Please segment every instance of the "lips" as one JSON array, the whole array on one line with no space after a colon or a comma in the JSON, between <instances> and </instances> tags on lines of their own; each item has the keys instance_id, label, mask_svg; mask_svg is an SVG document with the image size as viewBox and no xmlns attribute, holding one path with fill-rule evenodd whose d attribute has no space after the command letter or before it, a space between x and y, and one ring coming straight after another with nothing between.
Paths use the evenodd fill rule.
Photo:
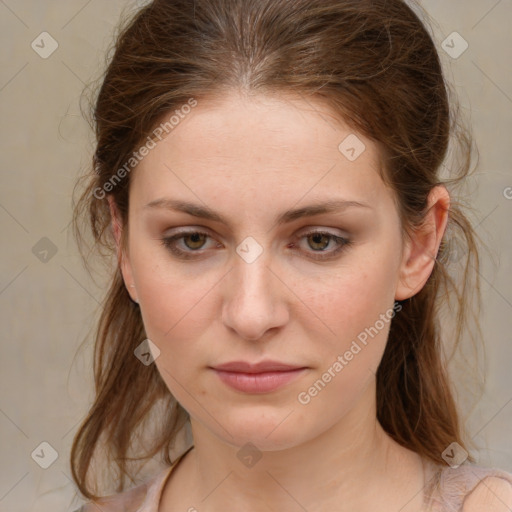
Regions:
<instances>
[{"instance_id":1,"label":"lips","mask_svg":"<svg viewBox=\"0 0 512 512\"><path fill-rule=\"evenodd\" d=\"M256 363L252 363L241 361L234 361L215 366L214 369L224 371L253 374L257 373L289 371L297 370L301 368L305 368L304 366L290 365L276 361L269 360Z\"/></svg>"},{"instance_id":2,"label":"lips","mask_svg":"<svg viewBox=\"0 0 512 512\"><path fill-rule=\"evenodd\" d=\"M265 361L258 363L251 363L240 361L236 361L222 364L212 368L223 383L236 390L246 393L266 393L274 391L294 380L304 373L308 369L305 367L291 365L275 361Z\"/></svg>"}]
</instances>

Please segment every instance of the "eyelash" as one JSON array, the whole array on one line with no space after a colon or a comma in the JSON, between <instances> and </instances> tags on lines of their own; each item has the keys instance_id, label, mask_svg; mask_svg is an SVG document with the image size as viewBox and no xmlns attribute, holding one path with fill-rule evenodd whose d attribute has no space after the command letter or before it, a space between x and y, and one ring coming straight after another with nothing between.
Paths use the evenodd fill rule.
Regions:
<instances>
[{"instance_id":1,"label":"eyelash","mask_svg":"<svg viewBox=\"0 0 512 512\"><path fill-rule=\"evenodd\" d=\"M190 253L200 253L200 250L190 250L186 251L179 249L175 246L176 241L192 235L205 235L209 238L209 234L201 231L189 231L179 233L170 237L166 237L161 240L162 245L173 254L180 259L197 259L198 256L191 256ZM346 238L337 236L331 233L323 231L311 231L302 235L299 239L306 238L313 235L323 235L328 237L336 242L339 246L333 251L329 252L327 256L315 256L311 255L310 258L317 261L325 261L333 258L345 250L354 243L351 240ZM323 253L326 251L313 251Z\"/></svg>"}]
</instances>

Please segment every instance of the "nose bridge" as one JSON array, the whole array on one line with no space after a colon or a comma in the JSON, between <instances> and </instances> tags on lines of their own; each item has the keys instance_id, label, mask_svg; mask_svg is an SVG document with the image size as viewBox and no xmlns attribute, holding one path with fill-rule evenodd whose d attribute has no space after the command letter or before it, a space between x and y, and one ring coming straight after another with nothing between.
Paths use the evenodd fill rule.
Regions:
<instances>
[{"instance_id":1,"label":"nose bridge","mask_svg":"<svg viewBox=\"0 0 512 512\"><path fill-rule=\"evenodd\" d=\"M237 249L238 254L234 257L234 270L229 273L229 277L223 305L223 321L226 326L235 330L240 337L247 339L256 340L262 337L267 330L284 324L288 318L283 298L279 295L282 291L279 286L279 282L273 274L269 267L271 262L270 251L263 251L254 259L245 256L250 252L244 253L244 247L243 242ZM253 246L250 250L255 250Z\"/></svg>"}]
</instances>

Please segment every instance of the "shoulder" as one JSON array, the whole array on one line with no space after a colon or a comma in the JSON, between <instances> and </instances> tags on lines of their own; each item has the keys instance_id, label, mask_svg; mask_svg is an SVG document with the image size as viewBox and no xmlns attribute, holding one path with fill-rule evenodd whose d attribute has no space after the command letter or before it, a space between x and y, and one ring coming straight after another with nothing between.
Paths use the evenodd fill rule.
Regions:
<instances>
[{"instance_id":1,"label":"shoulder","mask_svg":"<svg viewBox=\"0 0 512 512\"><path fill-rule=\"evenodd\" d=\"M455 510L463 512L512 512L512 474L500 469L480 466L467 463L454 468L432 464L432 475L425 491L425 498L435 504L435 510Z\"/></svg>"},{"instance_id":2,"label":"shoulder","mask_svg":"<svg viewBox=\"0 0 512 512\"><path fill-rule=\"evenodd\" d=\"M170 472L171 467L169 467L145 482L119 493L99 498L98 500L88 502L74 512L152 512L156 512L159 497L162 485Z\"/></svg>"},{"instance_id":3,"label":"shoulder","mask_svg":"<svg viewBox=\"0 0 512 512\"><path fill-rule=\"evenodd\" d=\"M123 492L117 494L113 494L87 503L75 512L136 512L144 502L146 497L146 485L143 484Z\"/></svg>"},{"instance_id":4,"label":"shoulder","mask_svg":"<svg viewBox=\"0 0 512 512\"><path fill-rule=\"evenodd\" d=\"M463 512L479 512L483 511L490 512L509 512L512 508L512 474L505 477L486 475L467 496L464 502Z\"/></svg>"}]
</instances>

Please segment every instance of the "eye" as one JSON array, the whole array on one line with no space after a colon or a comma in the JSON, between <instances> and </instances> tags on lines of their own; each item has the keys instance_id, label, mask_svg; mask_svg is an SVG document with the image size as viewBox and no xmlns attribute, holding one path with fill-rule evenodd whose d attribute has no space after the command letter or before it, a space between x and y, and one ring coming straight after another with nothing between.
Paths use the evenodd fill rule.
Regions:
<instances>
[{"instance_id":1,"label":"eye","mask_svg":"<svg viewBox=\"0 0 512 512\"><path fill-rule=\"evenodd\" d=\"M326 260L334 257L351 245L353 242L347 238L338 236L326 231L313 231L302 234L299 238L299 240L303 239L307 239L309 247L313 248L313 253L308 256L311 258L317 260ZM332 250L325 250L329 245L333 241L336 247Z\"/></svg>"},{"instance_id":2,"label":"eye","mask_svg":"<svg viewBox=\"0 0 512 512\"><path fill-rule=\"evenodd\" d=\"M304 239L308 240L308 246L314 250L304 252L309 252L308 257L315 260L326 260L335 257L354 242L344 237L337 236L332 233L324 231L312 231L298 236L298 240ZM172 236L163 238L161 242L169 251L177 257L183 259L194 259L200 257L205 246L207 239L211 238L209 234L201 231L190 231L178 233ZM332 250L326 250L329 246L332 241L336 247ZM223 246L220 244L216 244L217 249ZM179 247L179 241L183 241L183 245Z\"/></svg>"},{"instance_id":3,"label":"eye","mask_svg":"<svg viewBox=\"0 0 512 512\"><path fill-rule=\"evenodd\" d=\"M197 252L204 247L205 241L209 237L208 233L197 231L191 231L187 232L182 232L172 236L161 239L163 245L172 253L178 257L184 259L191 259L196 257L199 255L194 255L186 254ZM179 248L177 242L182 240L186 249Z\"/></svg>"}]
</instances>

